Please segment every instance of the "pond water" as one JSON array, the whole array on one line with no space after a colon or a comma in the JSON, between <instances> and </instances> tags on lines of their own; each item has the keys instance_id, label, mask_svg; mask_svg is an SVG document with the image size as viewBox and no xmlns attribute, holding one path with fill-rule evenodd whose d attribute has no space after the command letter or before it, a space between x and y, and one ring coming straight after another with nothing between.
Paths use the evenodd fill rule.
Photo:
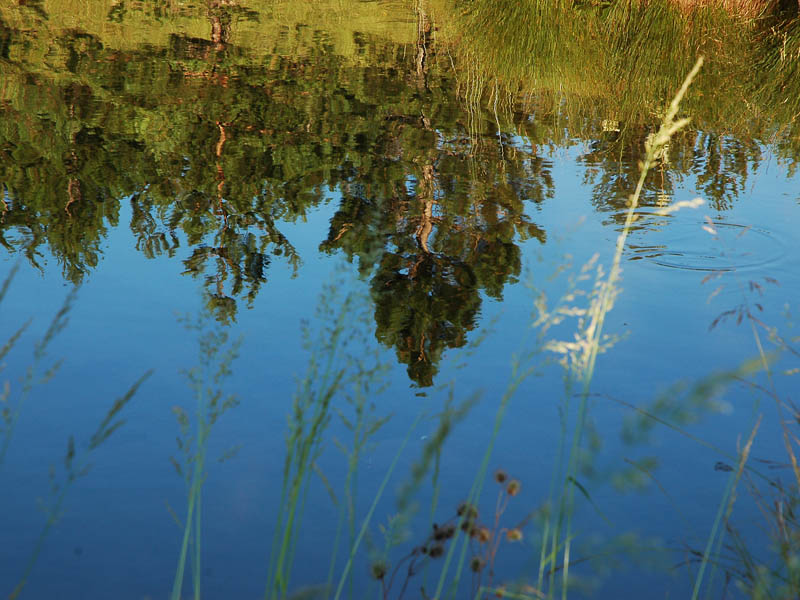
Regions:
<instances>
[{"instance_id":1,"label":"pond water","mask_svg":"<svg viewBox=\"0 0 800 600\"><path fill-rule=\"evenodd\" d=\"M722 45L690 88L680 114L694 119L653 155L630 226L626 210L665 106L694 62L694 54L657 77L631 71L630 87L608 82L589 58L581 71L492 53L494 31L473 28L502 3L476 2L471 16L447 2L165 2L31 0L0 8L0 280L5 281L0 326L3 420L0 435L0 592L29 598L486 597L747 597L759 588L797 591L797 481L789 464L796 447L797 300L800 283L797 97L781 78L796 67L800 36L794 20L770 43L759 24L732 23L739 38L780 45L789 53L750 91ZM620 280L608 283L621 233Z\"/></svg>"}]
</instances>

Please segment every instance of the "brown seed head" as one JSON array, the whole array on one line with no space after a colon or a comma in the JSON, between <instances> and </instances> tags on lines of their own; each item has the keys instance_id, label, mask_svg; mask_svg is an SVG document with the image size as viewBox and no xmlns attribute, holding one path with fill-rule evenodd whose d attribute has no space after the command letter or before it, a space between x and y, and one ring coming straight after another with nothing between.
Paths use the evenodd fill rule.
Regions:
<instances>
[{"instance_id":1,"label":"brown seed head","mask_svg":"<svg viewBox=\"0 0 800 600\"><path fill-rule=\"evenodd\" d=\"M435 527L433 535L433 539L437 541L441 541L446 540L452 538L455 534L456 529L454 524L448 524L441 527Z\"/></svg>"},{"instance_id":2,"label":"brown seed head","mask_svg":"<svg viewBox=\"0 0 800 600\"><path fill-rule=\"evenodd\" d=\"M487 526L481 526L476 529L476 534L475 536L480 543L487 543L491 538L491 533Z\"/></svg>"},{"instance_id":3,"label":"brown seed head","mask_svg":"<svg viewBox=\"0 0 800 600\"><path fill-rule=\"evenodd\" d=\"M512 479L508 484L506 490L509 496L516 496L519 492L521 488L521 482L516 479Z\"/></svg>"},{"instance_id":4,"label":"brown seed head","mask_svg":"<svg viewBox=\"0 0 800 600\"><path fill-rule=\"evenodd\" d=\"M457 511L457 516L465 516L469 519L476 519L478 516L478 509L473 505L467 502L459 504Z\"/></svg>"},{"instance_id":5,"label":"brown seed head","mask_svg":"<svg viewBox=\"0 0 800 600\"><path fill-rule=\"evenodd\" d=\"M498 469L495 473L494 475L495 481L501 484L502 484L507 480L508 476L506 472L501 469Z\"/></svg>"},{"instance_id":6,"label":"brown seed head","mask_svg":"<svg viewBox=\"0 0 800 600\"><path fill-rule=\"evenodd\" d=\"M478 556L473 556L470 562L470 569L474 572L478 572L482 570L486 564L486 562L483 558Z\"/></svg>"},{"instance_id":7,"label":"brown seed head","mask_svg":"<svg viewBox=\"0 0 800 600\"><path fill-rule=\"evenodd\" d=\"M516 528L507 531L506 536L508 540L512 542L520 541L523 539L523 535L520 529Z\"/></svg>"},{"instance_id":8,"label":"brown seed head","mask_svg":"<svg viewBox=\"0 0 800 600\"><path fill-rule=\"evenodd\" d=\"M388 566L385 561L381 560L377 560L370 565L370 570L372 577L378 580L381 580L385 577L388 570Z\"/></svg>"}]
</instances>

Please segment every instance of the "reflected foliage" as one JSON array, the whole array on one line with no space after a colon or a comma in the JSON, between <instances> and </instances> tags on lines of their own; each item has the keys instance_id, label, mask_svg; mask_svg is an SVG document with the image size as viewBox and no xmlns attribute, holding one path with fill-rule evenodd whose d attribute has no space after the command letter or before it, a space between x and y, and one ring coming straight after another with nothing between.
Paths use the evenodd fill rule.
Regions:
<instances>
[{"instance_id":1,"label":"reflected foliage","mask_svg":"<svg viewBox=\"0 0 800 600\"><path fill-rule=\"evenodd\" d=\"M98 265L109 230L128 217L136 249L148 258L179 258L186 274L204 282L209 305L221 323L234 321L241 303L252 305L273 268L301 269L302 257L282 229L329 201L337 202L321 251L346 255L371 283L377 339L393 349L416 385L431 385L444 351L462 346L478 322L483 297L502 298L504 287L516 281L522 268L522 243L533 238L544 243L546 232L534 222L538 204L555 197L550 156L556 149L582 144L586 181L593 186L593 205L618 220L635 183L644 142L658 121L647 98L663 98L681 64L658 76L631 58L633 50L654 47L671 53L701 50L710 24L697 18L688 31L686 15L658 7L663 36L657 39L638 11L657 9L624 5L539 7L525 17L547 25L519 43L529 56L548 56L569 82L567 95L553 93L554 72L495 40L519 9L501 3L421 1L412 6L382 6L380 15L371 3L321 3L313 8L281 2L200 0L191 3L100 0L90 4L80 29L70 19L64 0L44 0L0 8L0 245L38 265L53 256L68 281L78 284ZM795 132L775 136L775 126L756 125L752 137L732 136L743 128L721 109L714 113L699 111L701 127L676 138L649 179L642 205L669 203L677 183L691 176L719 211L730 207L759 163L767 134L780 159L793 165L798 146ZM752 93L760 108L793 89L795 64L786 59L800 48L796 24L773 21L769 40L757 26L723 29L717 63L730 68L708 84L709 88L738 73L724 44L759 39L760 62L773 78ZM612 56L611 67L597 70L606 83L570 81L578 57ZM574 16L587 30L567 45L559 37L577 26L564 24ZM639 104L625 103L646 87L650 94ZM621 94L607 82L629 80ZM689 31L678 45L668 34Z\"/></svg>"},{"instance_id":2,"label":"reflected foliage","mask_svg":"<svg viewBox=\"0 0 800 600\"><path fill-rule=\"evenodd\" d=\"M800 94L796 74L800 49L800 22L796 2L728 4L738 8L728 12L707 3L655 0L651 2L544 2L533 0L510 4L486 0L464 0L461 19L446 20L447 38L471 40L469 44L456 44L456 61L469 65L468 97L497 98L498 80L503 90L539 122L538 142L569 146L580 140L587 149L582 155L586 182L593 186L593 202L600 211L611 211L616 222L634 190L646 139L655 132L664 109L663 98L670 98L699 54L705 56L706 64L683 108L694 125L675 138L663 154L661 169L650 172L642 200L643 207L669 203L678 183L690 179L716 210L726 210L734 203L763 161L763 148L768 147L790 174L796 169L799 134L796 123ZM559 137L559 127L566 129L568 135Z\"/></svg>"}]
</instances>

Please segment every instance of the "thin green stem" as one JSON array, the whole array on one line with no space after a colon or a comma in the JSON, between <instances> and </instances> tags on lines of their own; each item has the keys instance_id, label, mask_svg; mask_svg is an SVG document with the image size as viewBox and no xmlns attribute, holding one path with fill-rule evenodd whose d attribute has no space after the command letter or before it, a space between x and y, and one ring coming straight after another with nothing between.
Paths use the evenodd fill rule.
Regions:
<instances>
[{"instance_id":1,"label":"thin green stem","mask_svg":"<svg viewBox=\"0 0 800 600\"><path fill-rule=\"evenodd\" d=\"M352 546L346 563L338 584L334 600L339 600L341 594L346 581L347 581L356 554L361 542L365 535L372 517L395 468L410 438L412 433L416 428L423 415L419 414L409 429L404 439L394 457L378 489L368 512L365 517L356 539Z\"/></svg>"}]
</instances>

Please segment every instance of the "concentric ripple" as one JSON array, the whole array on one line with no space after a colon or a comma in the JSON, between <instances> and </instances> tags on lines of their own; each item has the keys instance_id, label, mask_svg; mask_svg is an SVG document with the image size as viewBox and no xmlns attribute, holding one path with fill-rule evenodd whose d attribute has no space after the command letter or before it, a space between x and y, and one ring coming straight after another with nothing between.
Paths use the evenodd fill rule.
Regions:
<instances>
[{"instance_id":1,"label":"concentric ripple","mask_svg":"<svg viewBox=\"0 0 800 600\"><path fill-rule=\"evenodd\" d=\"M673 224L661 230L646 232L648 244L632 244L628 247L635 253L630 260L644 260L663 267L696 271L732 271L763 266L780 260L786 252L784 243L776 234L766 229L740 224L718 221L707 223L700 221L692 223Z\"/></svg>"}]
</instances>

